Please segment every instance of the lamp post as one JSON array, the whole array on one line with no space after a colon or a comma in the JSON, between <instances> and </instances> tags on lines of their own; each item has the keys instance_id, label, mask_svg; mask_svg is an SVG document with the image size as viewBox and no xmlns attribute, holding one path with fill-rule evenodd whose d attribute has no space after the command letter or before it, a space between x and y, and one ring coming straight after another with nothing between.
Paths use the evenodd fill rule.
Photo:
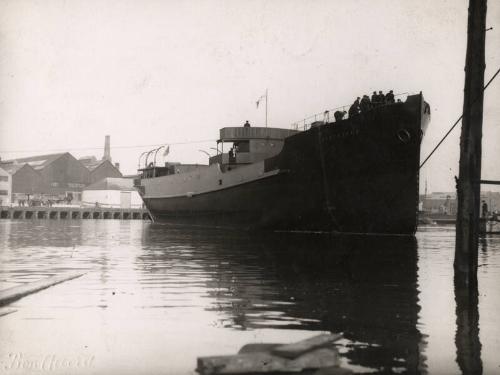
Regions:
<instances>
[{"instance_id":1,"label":"lamp post","mask_svg":"<svg viewBox=\"0 0 500 375\"><path fill-rule=\"evenodd\" d=\"M148 165L148 159L150 154L156 150L154 149L152 150L151 150L148 152L147 153L145 161L145 166L147 169Z\"/></svg>"},{"instance_id":2,"label":"lamp post","mask_svg":"<svg viewBox=\"0 0 500 375\"><path fill-rule=\"evenodd\" d=\"M156 168L156 158L158 151L162 148L166 146L161 146L155 150L154 159L154 165Z\"/></svg>"},{"instance_id":3,"label":"lamp post","mask_svg":"<svg viewBox=\"0 0 500 375\"><path fill-rule=\"evenodd\" d=\"M142 156L148 153L148 151L144 151L146 152L141 153L138 160L138 169L140 169L140 161Z\"/></svg>"}]
</instances>

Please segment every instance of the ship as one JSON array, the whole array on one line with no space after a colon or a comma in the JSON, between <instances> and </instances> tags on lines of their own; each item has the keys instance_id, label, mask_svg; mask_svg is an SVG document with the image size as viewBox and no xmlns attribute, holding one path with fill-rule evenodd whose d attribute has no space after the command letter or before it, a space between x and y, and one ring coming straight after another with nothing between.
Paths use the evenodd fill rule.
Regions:
<instances>
[{"instance_id":1,"label":"ship","mask_svg":"<svg viewBox=\"0 0 500 375\"><path fill-rule=\"evenodd\" d=\"M374 107L367 111L341 119L331 119L327 110L321 119L299 127L281 128L244 126L221 128L216 145L217 154L209 157L206 165L174 163L168 162L161 166L152 162L140 168L136 186L153 221L177 224L253 230L321 232L391 235L415 235L418 217L420 145L430 119L430 106L420 94L407 95L406 100Z\"/></svg>"}]
</instances>

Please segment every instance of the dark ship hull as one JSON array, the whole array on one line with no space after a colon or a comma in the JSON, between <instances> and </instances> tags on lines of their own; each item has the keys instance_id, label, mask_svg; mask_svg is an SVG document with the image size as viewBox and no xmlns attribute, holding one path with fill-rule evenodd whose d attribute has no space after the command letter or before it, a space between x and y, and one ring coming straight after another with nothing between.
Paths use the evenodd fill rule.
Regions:
<instances>
[{"instance_id":1,"label":"dark ship hull","mask_svg":"<svg viewBox=\"0 0 500 375\"><path fill-rule=\"evenodd\" d=\"M154 220L195 225L290 231L327 231L351 233L412 235L416 232L417 223L420 147L422 137L430 117L429 105L423 101L422 95L409 96L406 102L379 107L346 120L322 125L287 137L280 153L263 161L264 172L259 178L245 179L241 182L226 187L221 178L217 189L183 194L154 196L143 191L143 199Z\"/></svg>"}]
</instances>

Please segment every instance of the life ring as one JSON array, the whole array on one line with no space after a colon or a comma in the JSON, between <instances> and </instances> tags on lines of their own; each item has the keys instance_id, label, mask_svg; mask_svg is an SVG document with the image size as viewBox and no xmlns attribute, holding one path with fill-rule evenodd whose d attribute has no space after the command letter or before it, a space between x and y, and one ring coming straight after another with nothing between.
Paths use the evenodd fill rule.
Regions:
<instances>
[{"instance_id":1,"label":"life ring","mask_svg":"<svg viewBox=\"0 0 500 375\"><path fill-rule=\"evenodd\" d=\"M399 130L398 130L396 135L399 140L400 141L405 144L409 143L411 139L411 135L409 131L405 129L401 129Z\"/></svg>"}]
</instances>

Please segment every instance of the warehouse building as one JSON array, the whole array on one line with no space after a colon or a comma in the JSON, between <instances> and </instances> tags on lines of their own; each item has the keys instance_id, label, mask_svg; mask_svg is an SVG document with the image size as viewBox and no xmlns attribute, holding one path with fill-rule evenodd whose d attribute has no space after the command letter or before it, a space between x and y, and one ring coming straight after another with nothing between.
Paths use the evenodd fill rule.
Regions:
<instances>
[{"instance_id":1,"label":"warehouse building","mask_svg":"<svg viewBox=\"0 0 500 375\"><path fill-rule=\"evenodd\" d=\"M81 190L90 183L90 172L75 158L69 153L53 154L36 156L6 161L1 164L3 168L11 168L13 172L12 177L13 177L12 188L14 194L30 194L42 196L47 199L61 199L65 197L71 197L77 201L81 199Z\"/></svg>"},{"instance_id":2,"label":"warehouse building","mask_svg":"<svg viewBox=\"0 0 500 375\"><path fill-rule=\"evenodd\" d=\"M10 175L11 183L11 202L15 204L23 204L27 201L42 193L43 189L43 183L41 175L33 167L28 164L21 164L9 161L0 163L0 167Z\"/></svg>"},{"instance_id":3,"label":"warehouse building","mask_svg":"<svg viewBox=\"0 0 500 375\"><path fill-rule=\"evenodd\" d=\"M81 202L83 189L87 186L108 177L121 178L122 174L119 170L119 164L113 165L110 153L110 137L106 135L104 154L102 160L98 160L93 156L78 160L68 152L13 159L0 162L0 166L10 175L11 185L11 201L18 204L22 204L26 201L33 203L37 201L46 202L50 200L57 202L63 201L77 203Z\"/></svg>"}]
</instances>

